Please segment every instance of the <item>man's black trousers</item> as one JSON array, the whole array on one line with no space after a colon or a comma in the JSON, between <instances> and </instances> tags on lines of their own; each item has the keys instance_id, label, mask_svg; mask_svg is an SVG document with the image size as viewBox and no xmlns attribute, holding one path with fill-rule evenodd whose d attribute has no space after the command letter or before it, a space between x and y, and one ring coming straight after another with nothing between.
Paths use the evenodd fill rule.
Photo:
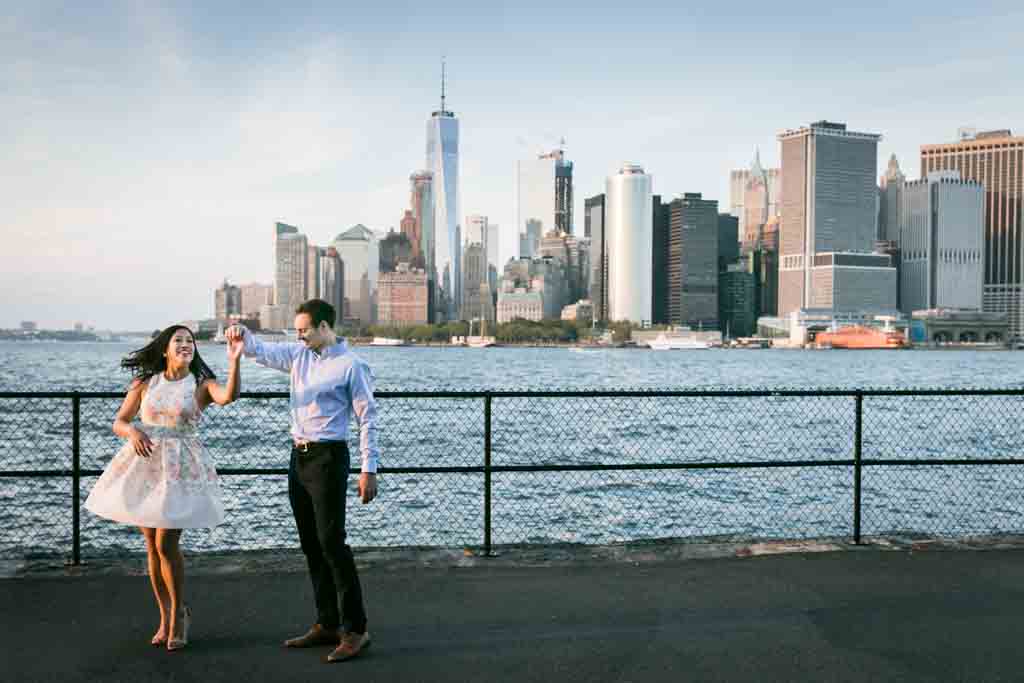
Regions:
<instances>
[{"instance_id":1,"label":"man's black trousers","mask_svg":"<svg viewBox=\"0 0 1024 683\"><path fill-rule=\"evenodd\" d=\"M306 557L314 591L318 623L329 630L342 626L359 634L366 631L366 618L360 583L351 549L347 544L345 527L347 482L350 468L348 448L346 442L320 442L292 448L289 471L289 497L303 552Z\"/></svg>"}]
</instances>

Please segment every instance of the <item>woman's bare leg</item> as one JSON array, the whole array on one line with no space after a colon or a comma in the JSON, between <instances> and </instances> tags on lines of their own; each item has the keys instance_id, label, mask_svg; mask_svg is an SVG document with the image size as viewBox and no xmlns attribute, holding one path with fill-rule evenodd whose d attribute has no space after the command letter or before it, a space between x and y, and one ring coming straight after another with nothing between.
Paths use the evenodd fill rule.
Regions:
<instances>
[{"instance_id":1,"label":"woman's bare leg","mask_svg":"<svg viewBox=\"0 0 1024 683\"><path fill-rule=\"evenodd\" d=\"M183 634L182 608L184 604L184 562L179 545L182 529L156 529L156 544L159 556L163 583L167 588L169 596L169 613L170 617L168 634L168 638L180 638Z\"/></svg>"},{"instance_id":2,"label":"woman's bare leg","mask_svg":"<svg viewBox=\"0 0 1024 683\"><path fill-rule=\"evenodd\" d=\"M156 542L156 536L157 530L152 528L140 527L146 543L148 573L153 591L159 608L160 616L160 625L153 637L153 644L161 644L165 642L168 636L171 619L171 600L163 579L161 568L161 563Z\"/></svg>"}]
</instances>

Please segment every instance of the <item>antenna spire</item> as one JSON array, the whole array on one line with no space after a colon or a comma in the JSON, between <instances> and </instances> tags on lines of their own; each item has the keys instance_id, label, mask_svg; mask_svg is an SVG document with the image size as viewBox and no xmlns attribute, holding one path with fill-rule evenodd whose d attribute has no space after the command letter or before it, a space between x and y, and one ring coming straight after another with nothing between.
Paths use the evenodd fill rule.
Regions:
<instances>
[{"instance_id":1,"label":"antenna spire","mask_svg":"<svg viewBox=\"0 0 1024 683\"><path fill-rule=\"evenodd\" d=\"M441 90L441 105L440 109L442 113L446 111L445 106L445 84L446 86L445 79L446 75L445 64L445 58L443 55L442 60L442 67Z\"/></svg>"}]
</instances>

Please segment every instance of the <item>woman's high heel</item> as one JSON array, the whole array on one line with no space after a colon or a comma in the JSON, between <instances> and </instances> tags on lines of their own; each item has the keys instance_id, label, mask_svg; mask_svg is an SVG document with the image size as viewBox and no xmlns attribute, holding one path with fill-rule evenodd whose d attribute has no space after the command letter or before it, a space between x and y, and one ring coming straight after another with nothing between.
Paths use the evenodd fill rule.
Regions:
<instances>
[{"instance_id":1,"label":"woman's high heel","mask_svg":"<svg viewBox=\"0 0 1024 683\"><path fill-rule=\"evenodd\" d=\"M191 611L188 606L184 606L182 617L183 622L181 638L172 637L167 640L167 650L172 651L182 649L187 645L189 632L191 621Z\"/></svg>"}]
</instances>

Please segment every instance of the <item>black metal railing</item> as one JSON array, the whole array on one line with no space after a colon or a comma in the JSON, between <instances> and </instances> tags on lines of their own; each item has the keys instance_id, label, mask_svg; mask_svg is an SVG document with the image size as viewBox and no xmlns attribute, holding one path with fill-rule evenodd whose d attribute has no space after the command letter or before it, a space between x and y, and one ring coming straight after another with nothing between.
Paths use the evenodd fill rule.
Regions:
<instances>
[{"instance_id":1,"label":"black metal railing","mask_svg":"<svg viewBox=\"0 0 1024 683\"><path fill-rule=\"evenodd\" d=\"M350 537L357 546L469 546L490 554L494 546L527 543L600 542L673 537L846 537L859 544L864 534L905 533L964 535L1024 532L1023 389L902 389L738 390L705 390L380 392L381 498L371 507L350 506ZM121 444L109 428L121 394L104 392L0 392L0 487L0 556L65 554L74 565L82 562L83 536L96 554L139 550L136 537L80 515L82 491ZM215 455L229 507L229 524L195 537L198 551L295 546L282 478L287 475L287 393L250 391L229 408L207 410L200 436Z\"/></svg>"}]
</instances>

